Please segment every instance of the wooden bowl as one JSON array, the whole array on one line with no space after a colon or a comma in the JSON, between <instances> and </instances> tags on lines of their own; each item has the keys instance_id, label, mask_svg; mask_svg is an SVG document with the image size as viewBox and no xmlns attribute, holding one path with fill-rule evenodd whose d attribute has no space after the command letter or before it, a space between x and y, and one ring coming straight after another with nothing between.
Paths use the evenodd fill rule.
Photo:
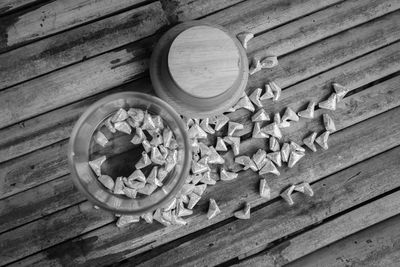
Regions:
<instances>
[{"instance_id":1,"label":"wooden bowl","mask_svg":"<svg viewBox=\"0 0 400 267\"><path fill-rule=\"evenodd\" d=\"M182 115L194 118L203 118L221 114L237 102L243 93L248 79L248 62L246 53L240 42L225 29L220 26L198 21L193 21L180 24L172 28L161 37L153 51L150 63L150 74L152 83L157 95L171 105Z\"/></svg>"}]
</instances>

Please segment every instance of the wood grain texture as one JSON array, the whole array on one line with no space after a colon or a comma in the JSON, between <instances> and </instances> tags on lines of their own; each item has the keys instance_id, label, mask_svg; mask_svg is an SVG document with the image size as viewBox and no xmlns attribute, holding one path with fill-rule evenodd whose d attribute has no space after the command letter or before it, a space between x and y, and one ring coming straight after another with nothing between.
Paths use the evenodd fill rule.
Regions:
<instances>
[{"instance_id":1,"label":"wood grain texture","mask_svg":"<svg viewBox=\"0 0 400 267\"><path fill-rule=\"evenodd\" d=\"M148 69L148 59L150 52L150 46L153 40L150 38L121 48L112 52L90 59L79 64L73 65L40 77L31 81L21 84L0 92L0 111L3 115L0 118L0 127L6 126L27 118L32 117L92 95L105 91L111 88L122 84L134 79Z\"/></svg>"},{"instance_id":2,"label":"wood grain texture","mask_svg":"<svg viewBox=\"0 0 400 267\"><path fill-rule=\"evenodd\" d=\"M155 2L148 5L141 7L95 22L58 34L16 49L0 55L0 89L8 87L32 78L86 59L151 35L163 27L167 25L167 20L159 2Z\"/></svg>"},{"instance_id":3,"label":"wood grain texture","mask_svg":"<svg viewBox=\"0 0 400 267\"><path fill-rule=\"evenodd\" d=\"M319 226L283 242L262 252L254 257L246 259L235 266L282 266L294 261L308 254L364 229L398 214L400 202L400 191L394 193L367 204L361 207L344 214L330 221L325 222ZM315 263L309 264L297 265L302 266L319 265ZM325 261L317 260L323 265L328 265Z\"/></svg>"},{"instance_id":4,"label":"wood grain texture","mask_svg":"<svg viewBox=\"0 0 400 267\"><path fill-rule=\"evenodd\" d=\"M323 248L292 263L287 265L293 267L300 266L360 266L396 266L400 261L400 215L394 217L345 238L333 244ZM385 205L390 205L388 201Z\"/></svg>"},{"instance_id":5,"label":"wood grain texture","mask_svg":"<svg viewBox=\"0 0 400 267\"><path fill-rule=\"evenodd\" d=\"M343 63L352 59L396 41L400 39L400 11L394 12L338 34L306 47L296 52L281 58L280 65L272 69L264 69L251 76L248 83L248 88L262 87L269 80L273 80L282 87L284 87L322 72L331 68L337 65L339 61Z\"/></svg>"},{"instance_id":6,"label":"wood grain texture","mask_svg":"<svg viewBox=\"0 0 400 267\"><path fill-rule=\"evenodd\" d=\"M330 82L335 80L354 88L373 81L398 70L398 47L393 45L390 50L381 49L382 52L376 52L356 60L353 65L351 62L338 68L333 72L327 72L327 73L300 84L302 88L300 93L296 94L299 99L305 99L296 103L291 103L290 97L286 97L287 93L284 93L281 100L272 106L268 105L268 101L264 102L269 112L281 111L286 106L291 104L294 109L298 109L307 104L307 99L312 99L318 102L328 95ZM0 131L0 151L5 151L5 153L0 153L0 161L3 161L58 141L68 137L74 121L77 117L79 113L74 113L71 115L68 107L66 107L24 122L24 131L21 131L19 126L15 125ZM280 61L280 65L281 69L288 69L299 56L300 59L310 57L310 54L316 52L319 48L315 47L308 53L303 53L285 57L289 59L286 61L284 56ZM340 64L346 61L348 54L338 51L340 48L336 46L332 48L337 50L337 56L325 61L328 66L318 66L325 69L330 67L334 64ZM232 120L245 122L248 118L240 119L250 115L245 111L239 110L231 115ZM296 75L295 71L293 75L285 76L283 75L280 81L289 85L298 82L297 77L291 78ZM329 51L313 56L319 61L323 61L324 58L329 57ZM304 91L308 89L312 85L313 92L308 93L305 98ZM74 105L80 107L80 110L84 110L85 105L83 100L81 104ZM248 133L250 128L246 130L238 132L238 134ZM307 64L303 64L302 68L307 70ZM320 68L313 68L314 72L318 72ZM336 42L338 46L340 46L340 42ZM297 65L302 64L300 60ZM65 123L58 123L63 120ZM73 105L70 109L75 109ZM24 138L24 136L29 136L29 138ZM320 88L324 88L322 92ZM255 87L248 87L251 89Z\"/></svg>"},{"instance_id":7,"label":"wood grain texture","mask_svg":"<svg viewBox=\"0 0 400 267\"><path fill-rule=\"evenodd\" d=\"M188 218L188 227L171 227L165 228L158 224L147 225L143 223L133 225L124 229L117 231L114 225L108 225L70 241L35 255L22 261L21 264L30 265L34 263L41 264L61 264L71 261L71 254L58 255L56 251L69 251L71 246L77 245L92 248L86 253L73 256L77 263L95 264L99 262L106 264L131 256L203 228L232 216L232 212L238 209L244 201L248 201L254 206L264 203L265 199L260 199L257 190L259 175L249 171L241 173L239 178L233 181L217 185L209 188L195 209L194 215ZM292 169L282 168L280 178L267 177L271 185L273 198L277 197L280 190L289 184L304 181L313 182L323 177L359 162L400 144L400 122L399 118L400 108L396 108L346 129L333 134L330 138L331 149L313 154L307 153L306 158ZM205 218L205 212L207 208L207 202L210 197L216 199L222 211L220 215L211 222ZM242 152L251 154L259 146L249 147ZM10 251L15 256L20 254L18 246ZM391 121L391 125L379 123L386 120ZM375 146L365 146L366 143L373 143ZM57 254L56 258L46 256ZM57 213L50 215L57 218ZM50 241L55 237L48 236ZM35 251L31 250L29 254Z\"/></svg>"},{"instance_id":8,"label":"wood grain texture","mask_svg":"<svg viewBox=\"0 0 400 267\"><path fill-rule=\"evenodd\" d=\"M213 0L161 0L162 4L170 22L174 23L197 19L202 17L233 5L245 0L221 0L217 1Z\"/></svg>"},{"instance_id":9,"label":"wood grain texture","mask_svg":"<svg viewBox=\"0 0 400 267\"><path fill-rule=\"evenodd\" d=\"M314 197L310 198L298 193L294 194L295 205L289 207L283 199L251 213L251 220L235 220L221 227L214 229L195 238L179 244L174 248L164 253L160 254L141 264L138 256L126 265L143 266L214 266L233 258L239 254L261 245L270 243L285 236L289 235L341 212L399 186L400 182L396 177L400 174L400 170L396 167L400 162L398 155L400 148L395 150L372 158L326 178L313 184ZM392 205L388 205L382 211L382 220L394 215L400 206L399 191L397 193L386 198L393 201ZM360 221L368 215L368 208L357 214ZM258 266L280 266L288 262L283 261L274 263L270 265L264 263ZM377 206L373 207L374 211L386 204L382 199ZM369 216L370 220L379 220L379 215L375 213L375 218ZM333 237L330 233L324 233L326 238ZM340 224L341 229L346 229L346 224ZM316 238L307 240L311 242L318 242ZM356 220L355 216L347 215ZM296 250L292 249L292 253L296 253Z\"/></svg>"},{"instance_id":10,"label":"wood grain texture","mask_svg":"<svg viewBox=\"0 0 400 267\"><path fill-rule=\"evenodd\" d=\"M173 40L168 53L168 68L172 78L181 89L190 95L201 98L210 98L222 94L231 87L239 77L240 65L238 64L241 60L238 48L230 36L220 29L208 26L194 26L182 32Z\"/></svg>"},{"instance_id":11,"label":"wood grain texture","mask_svg":"<svg viewBox=\"0 0 400 267\"><path fill-rule=\"evenodd\" d=\"M43 184L30 190L23 192L3 200L1 200L0 219L0 233L2 233L13 228L14 228L68 207L75 205L86 200L85 196L74 187L70 174Z\"/></svg>"},{"instance_id":12,"label":"wood grain texture","mask_svg":"<svg viewBox=\"0 0 400 267\"><path fill-rule=\"evenodd\" d=\"M257 36L249 42L249 46L247 50L250 58L262 58L269 55L281 56L302 47L304 47L314 42L328 37L393 11L400 8L400 2L395 0L391 1L386 1L374 0L370 1L356 0L345 1L309 15Z\"/></svg>"},{"instance_id":13,"label":"wood grain texture","mask_svg":"<svg viewBox=\"0 0 400 267\"><path fill-rule=\"evenodd\" d=\"M135 0L131 1L127 0L101 0L93 1L89 0L65 1L56 1L46 2L39 6L34 6L16 13L4 18L0 19L0 30L1 34L0 43L0 52L6 51L12 48L37 39L62 31L116 12L123 9L139 4L146 0Z\"/></svg>"},{"instance_id":14,"label":"wood grain texture","mask_svg":"<svg viewBox=\"0 0 400 267\"><path fill-rule=\"evenodd\" d=\"M17 9L19 9L31 4L38 3L45 1L46 0L4 0L0 2L0 15L5 15L3 14L9 13Z\"/></svg>"},{"instance_id":15,"label":"wood grain texture","mask_svg":"<svg viewBox=\"0 0 400 267\"><path fill-rule=\"evenodd\" d=\"M26 189L51 180L69 173L69 170L67 160L67 151L68 139L60 142L15 159L4 163L0 164L0 175L1 179L0 190L0 199L1 199Z\"/></svg>"},{"instance_id":16,"label":"wood grain texture","mask_svg":"<svg viewBox=\"0 0 400 267\"><path fill-rule=\"evenodd\" d=\"M362 57L339 66L321 74L289 87L285 89L280 100L272 105L270 105L271 101L267 101L263 102L265 110L271 115L277 112L282 113L285 108L289 106L294 110L298 111L306 107L309 101L313 101L317 103L327 98L332 91L332 82L338 82L346 86L351 91L384 77L394 73L400 70L400 53L398 53L400 47L400 43L395 43L382 49L380 49ZM251 116L249 112L242 109L228 115L231 120L240 122L244 124L244 129L235 133L238 137L252 132L252 125L249 121ZM287 130L283 129L284 133Z\"/></svg>"},{"instance_id":17,"label":"wood grain texture","mask_svg":"<svg viewBox=\"0 0 400 267\"><path fill-rule=\"evenodd\" d=\"M258 0L253 0L249 1L245 1L206 17L204 20L221 25L225 27L234 34L246 31L256 34L275 27L297 18L311 13L331 5L341 2L341 0L274 0L270 1Z\"/></svg>"}]
</instances>

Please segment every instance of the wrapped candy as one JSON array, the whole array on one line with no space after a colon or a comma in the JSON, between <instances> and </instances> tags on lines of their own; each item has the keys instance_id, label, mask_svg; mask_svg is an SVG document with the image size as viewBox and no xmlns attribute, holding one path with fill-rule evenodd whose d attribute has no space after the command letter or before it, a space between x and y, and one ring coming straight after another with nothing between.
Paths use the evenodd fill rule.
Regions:
<instances>
[{"instance_id":1,"label":"wrapped candy","mask_svg":"<svg viewBox=\"0 0 400 267\"><path fill-rule=\"evenodd\" d=\"M305 156L304 152L298 151L292 151L291 150L290 155L288 163L288 167L291 168L303 157Z\"/></svg>"},{"instance_id":2,"label":"wrapped candy","mask_svg":"<svg viewBox=\"0 0 400 267\"><path fill-rule=\"evenodd\" d=\"M114 194L124 194L123 187L124 189L123 177L117 177L114 184L113 191Z\"/></svg>"},{"instance_id":3,"label":"wrapped candy","mask_svg":"<svg viewBox=\"0 0 400 267\"><path fill-rule=\"evenodd\" d=\"M189 194L189 203L187 207L189 208L187 209L193 209L194 207L198 202L201 198L200 196L192 192L192 193Z\"/></svg>"},{"instance_id":4,"label":"wrapped candy","mask_svg":"<svg viewBox=\"0 0 400 267\"><path fill-rule=\"evenodd\" d=\"M252 159L250 157L246 156L240 156L235 158L235 162L239 164L244 166L244 170L250 169L254 171L258 171L258 169L256 165Z\"/></svg>"},{"instance_id":5,"label":"wrapped candy","mask_svg":"<svg viewBox=\"0 0 400 267\"><path fill-rule=\"evenodd\" d=\"M332 118L327 114L323 114L322 117L323 115L323 121L325 129L331 133L335 132L336 130L335 124Z\"/></svg>"},{"instance_id":6,"label":"wrapped candy","mask_svg":"<svg viewBox=\"0 0 400 267\"><path fill-rule=\"evenodd\" d=\"M128 117L128 115L125 109L121 108L111 117L111 122L113 122L113 123L125 121Z\"/></svg>"},{"instance_id":7,"label":"wrapped candy","mask_svg":"<svg viewBox=\"0 0 400 267\"><path fill-rule=\"evenodd\" d=\"M218 151L226 151L228 150L223 139L221 137L217 137L217 140L215 149Z\"/></svg>"},{"instance_id":8,"label":"wrapped candy","mask_svg":"<svg viewBox=\"0 0 400 267\"><path fill-rule=\"evenodd\" d=\"M173 133L169 127L168 126L163 129L163 133L162 137L163 139L163 143L165 147L169 147L173 136Z\"/></svg>"},{"instance_id":9,"label":"wrapped candy","mask_svg":"<svg viewBox=\"0 0 400 267\"><path fill-rule=\"evenodd\" d=\"M278 176L280 175L280 173L272 161L267 158L265 158L265 162L264 166L260 169L259 174L260 175L261 175L265 174L270 173L274 174Z\"/></svg>"},{"instance_id":10,"label":"wrapped candy","mask_svg":"<svg viewBox=\"0 0 400 267\"><path fill-rule=\"evenodd\" d=\"M251 208L249 203L246 203L244 208L241 210L234 212L234 216L239 219L250 219L250 208Z\"/></svg>"},{"instance_id":11,"label":"wrapped candy","mask_svg":"<svg viewBox=\"0 0 400 267\"><path fill-rule=\"evenodd\" d=\"M291 150L290 145L288 143L284 143L282 146L281 150L281 154L282 162L288 162Z\"/></svg>"},{"instance_id":12,"label":"wrapped candy","mask_svg":"<svg viewBox=\"0 0 400 267\"><path fill-rule=\"evenodd\" d=\"M152 162L148 155L144 150L142 153L142 156L140 160L135 164L135 168L137 169L141 169L151 164Z\"/></svg>"},{"instance_id":13,"label":"wrapped candy","mask_svg":"<svg viewBox=\"0 0 400 267\"><path fill-rule=\"evenodd\" d=\"M309 183L305 182L301 182L303 183L300 183L296 185L295 186L294 191L297 191L305 194L311 197L315 194L314 193Z\"/></svg>"},{"instance_id":14,"label":"wrapped candy","mask_svg":"<svg viewBox=\"0 0 400 267\"><path fill-rule=\"evenodd\" d=\"M210 150L208 163L213 164L224 164L225 161L223 157L219 155L217 151L211 146L209 148Z\"/></svg>"},{"instance_id":15,"label":"wrapped candy","mask_svg":"<svg viewBox=\"0 0 400 267\"><path fill-rule=\"evenodd\" d=\"M140 221L140 216L136 215L121 215L118 219L116 225L119 228L124 227L130 224L135 223Z\"/></svg>"},{"instance_id":16,"label":"wrapped candy","mask_svg":"<svg viewBox=\"0 0 400 267\"><path fill-rule=\"evenodd\" d=\"M255 89L250 95L249 98L253 104L261 108L263 107L263 106L260 100L261 95L262 91L262 89L260 88Z\"/></svg>"},{"instance_id":17,"label":"wrapped candy","mask_svg":"<svg viewBox=\"0 0 400 267\"><path fill-rule=\"evenodd\" d=\"M270 85L272 90L274 94L273 101L278 101L281 95L281 93L282 89L273 81L270 81L269 84Z\"/></svg>"},{"instance_id":18,"label":"wrapped candy","mask_svg":"<svg viewBox=\"0 0 400 267\"><path fill-rule=\"evenodd\" d=\"M287 107L283 116L282 115L282 120L285 121L297 121L295 122L299 121L299 118L297 114L289 107Z\"/></svg>"},{"instance_id":19,"label":"wrapped candy","mask_svg":"<svg viewBox=\"0 0 400 267\"><path fill-rule=\"evenodd\" d=\"M279 112L278 112L274 114L274 121L278 126L280 128L285 128L290 127L290 122L283 120L281 120L281 117Z\"/></svg>"},{"instance_id":20,"label":"wrapped candy","mask_svg":"<svg viewBox=\"0 0 400 267\"><path fill-rule=\"evenodd\" d=\"M151 161L156 164L161 165L163 165L165 162L165 160L163 156L157 147L155 147L155 146L151 148Z\"/></svg>"},{"instance_id":21,"label":"wrapped candy","mask_svg":"<svg viewBox=\"0 0 400 267\"><path fill-rule=\"evenodd\" d=\"M260 98L261 101L268 99L270 99L274 98L274 94L273 92L270 84L265 84L265 92Z\"/></svg>"},{"instance_id":22,"label":"wrapped candy","mask_svg":"<svg viewBox=\"0 0 400 267\"><path fill-rule=\"evenodd\" d=\"M315 142L321 146L324 150L327 150L329 148L328 145L328 140L330 133L329 131L325 131L325 132L320 135L320 136L315 139Z\"/></svg>"},{"instance_id":23,"label":"wrapped candy","mask_svg":"<svg viewBox=\"0 0 400 267\"><path fill-rule=\"evenodd\" d=\"M146 195L150 195L157 189L157 185L148 183L143 187L138 189L138 193L140 193Z\"/></svg>"},{"instance_id":24,"label":"wrapped candy","mask_svg":"<svg viewBox=\"0 0 400 267\"><path fill-rule=\"evenodd\" d=\"M276 151L278 152L269 153L265 156L269 159L279 167L283 166L282 165L281 153L280 151Z\"/></svg>"},{"instance_id":25,"label":"wrapped candy","mask_svg":"<svg viewBox=\"0 0 400 267\"><path fill-rule=\"evenodd\" d=\"M291 185L291 186L284 190L280 195L289 205L293 205L294 203L293 199L292 199L291 195L293 192L295 188L295 185Z\"/></svg>"},{"instance_id":26,"label":"wrapped candy","mask_svg":"<svg viewBox=\"0 0 400 267\"><path fill-rule=\"evenodd\" d=\"M195 186L192 192L200 196L202 196L202 195L206 189L207 188L207 184L205 182L204 184L198 185ZM209 179L211 179L210 177Z\"/></svg>"},{"instance_id":27,"label":"wrapped candy","mask_svg":"<svg viewBox=\"0 0 400 267\"><path fill-rule=\"evenodd\" d=\"M209 122L209 118L204 118L206 119L201 120L200 126L206 133L213 134L215 133L215 130L210 126Z\"/></svg>"},{"instance_id":28,"label":"wrapped candy","mask_svg":"<svg viewBox=\"0 0 400 267\"><path fill-rule=\"evenodd\" d=\"M108 143L108 139L107 138L101 131L97 131L95 135L94 134L94 139L96 143L103 147Z\"/></svg>"},{"instance_id":29,"label":"wrapped candy","mask_svg":"<svg viewBox=\"0 0 400 267\"><path fill-rule=\"evenodd\" d=\"M156 128L156 127L153 120L152 116L146 111L144 114L143 122L141 127L143 131L144 130L155 130Z\"/></svg>"},{"instance_id":30,"label":"wrapped candy","mask_svg":"<svg viewBox=\"0 0 400 267\"><path fill-rule=\"evenodd\" d=\"M235 156L240 154L240 137L236 137L226 136L223 140L231 146L234 154Z\"/></svg>"},{"instance_id":31,"label":"wrapped candy","mask_svg":"<svg viewBox=\"0 0 400 267\"><path fill-rule=\"evenodd\" d=\"M301 117L305 118L310 119L314 118L315 102L310 101L306 109L302 111L300 111L298 112L298 116Z\"/></svg>"},{"instance_id":32,"label":"wrapped candy","mask_svg":"<svg viewBox=\"0 0 400 267\"><path fill-rule=\"evenodd\" d=\"M148 223L153 223L153 216L152 212L148 212L141 215L141 217Z\"/></svg>"},{"instance_id":33,"label":"wrapped candy","mask_svg":"<svg viewBox=\"0 0 400 267\"><path fill-rule=\"evenodd\" d=\"M213 218L219 214L220 212L221 214L221 212L215 200L211 198L209 201L209 208L207 213L207 217L209 220Z\"/></svg>"},{"instance_id":34,"label":"wrapped candy","mask_svg":"<svg viewBox=\"0 0 400 267\"><path fill-rule=\"evenodd\" d=\"M93 171L97 176L100 176L101 174L101 165L105 162L106 158L106 156L102 156L92 161L89 161L89 165Z\"/></svg>"},{"instance_id":35,"label":"wrapped candy","mask_svg":"<svg viewBox=\"0 0 400 267\"><path fill-rule=\"evenodd\" d=\"M200 182L206 185L215 185L216 183L216 181L215 180L211 178L210 171L208 171L204 173L203 174L201 179ZM199 195L201 195L200 193Z\"/></svg>"},{"instance_id":36,"label":"wrapped candy","mask_svg":"<svg viewBox=\"0 0 400 267\"><path fill-rule=\"evenodd\" d=\"M339 84L340 83L333 83L332 85L337 96L337 102L340 102L350 90L345 87L344 86Z\"/></svg>"},{"instance_id":37,"label":"wrapped candy","mask_svg":"<svg viewBox=\"0 0 400 267\"><path fill-rule=\"evenodd\" d=\"M210 119L209 121L210 123L215 125L214 129L217 131L221 130L223 126L224 126L228 123L229 119L228 117L222 114L220 115L218 115L211 118Z\"/></svg>"},{"instance_id":38,"label":"wrapped candy","mask_svg":"<svg viewBox=\"0 0 400 267\"><path fill-rule=\"evenodd\" d=\"M157 129L158 129L162 130L164 127L164 123L160 115L151 115L151 117L153 121L156 128Z\"/></svg>"},{"instance_id":39,"label":"wrapped candy","mask_svg":"<svg viewBox=\"0 0 400 267\"><path fill-rule=\"evenodd\" d=\"M244 48L247 49L247 45L249 41L253 38L254 38L254 34L250 32L241 32L236 35L237 38L241 43Z\"/></svg>"},{"instance_id":40,"label":"wrapped candy","mask_svg":"<svg viewBox=\"0 0 400 267\"><path fill-rule=\"evenodd\" d=\"M192 125L189 130L188 133L189 138L198 138L202 139L207 138L207 134L200 126L200 125L195 123L195 124Z\"/></svg>"},{"instance_id":41,"label":"wrapped candy","mask_svg":"<svg viewBox=\"0 0 400 267\"><path fill-rule=\"evenodd\" d=\"M337 97L336 93L332 93L328 99L324 101L320 102L318 106L322 109L335 110L336 110Z\"/></svg>"},{"instance_id":42,"label":"wrapped candy","mask_svg":"<svg viewBox=\"0 0 400 267\"><path fill-rule=\"evenodd\" d=\"M290 147L292 151L296 151L305 152L305 149L304 148L293 141L290 141Z\"/></svg>"},{"instance_id":43,"label":"wrapped candy","mask_svg":"<svg viewBox=\"0 0 400 267\"><path fill-rule=\"evenodd\" d=\"M116 129L115 128L111 121L111 117L107 118L104 122L104 124L108 130L112 133L116 133Z\"/></svg>"},{"instance_id":44,"label":"wrapped candy","mask_svg":"<svg viewBox=\"0 0 400 267\"><path fill-rule=\"evenodd\" d=\"M139 126L143 123L144 117L144 111L142 109L136 108L130 108L127 113L132 120L134 127L141 127Z\"/></svg>"},{"instance_id":45,"label":"wrapped candy","mask_svg":"<svg viewBox=\"0 0 400 267\"><path fill-rule=\"evenodd\" d=\"M259 122L255 122L254 125L252 134L252 138L268 138L268 135L261 131L261 123Z\"/></svg>"},{"instance_id":46,"label":"wrapped candy","mask_svg":"<svg viewBox=\"0 0 400 267\"><path fill-rule=\"evenodd\" d=\"M237 178L238 176L238 174L236 173L227 171L223 168L221 168L220 173L220 179L223 181L229 181Z\"/></svg>"},{"instance_id":47,"label":"wrapped candy","mask_svg":"<svg viewBox=\"0 0 400 267\"><path fill-rule=\"evenodd\" d=\"M303 143L314 152L318 151L317 150L316 147L314 143L317 136L317 134L318 133L314 132L308 136L304 139L303 138Z\"/></svg>"},{"instance_id":48,"label":"wrapped candy","mask_svg":"<svg viewBox=\"0 0 400 267\"><path fill-rule=\"evenodd\" d=\"M251 64L249 70L249 75L252 75L258 72L262 69L262 66L260 60L258 59L253 58L251 61Z\"/></svg>"},{"instance_id":49,"label":"wrapped candy","mask_svg":"<svg viewBox=\"0 0 400 267\"><path fill-rule=\"evenodd\" d=\"M115 129L119 131L127 134L131 134L131 128L129 124L125 121L120 121L122 122L116 122L114 125Z\"/></svg>"},{"instance_id":50,"label":"wrapped candy","mask_svg":"<svg viewBox=\"0 0 400 267\"><path fill-rule=\"evenodd\" d=\"M124 186L122 190L123 190L123 192L126 196L130 198L135 199L137 195L137 191L138 190L127 187Z\"/></svg>"},{"instance_id":51,"label":"wrapped candy","mask_svg":"<svg viewBox=\"0 0 400 267\"><path fill-rule=\"evenodd\" d=\"M240 130L244 129L244 126L242 124L234 122L229 122L228 127L228 136L232 136L236 130Z\"/></svg>"},{"instance_id":52,"label":"wrapped candy","mask_svg":"<svg viewBox=\"0 0 400 267\"><path fill-rule=\"evenodd\" d=\"M275 152L280 150L280 145L278 141L275 137L271 136L269 139L269 146L270 150Z\"/></svg>"},{"instance_id":53,"label":"wrapped candy","mask_svg":"<svg viewBox=\"0 0 400 267\"><path fill-rule=\"evenodd\" d=\"M268 120L270 120L269 116L263 108L259 109L252 117L252 122L270 121Z\"/></svg>"},{"instance_id":54,"label":"wrapped candy","mask_svg":"<svg viewBox=\"0 0 400 267\"><path fill-rule=\"evenodd\" d=\"M265 165L265 159L267 154L265 150L260 149L259 148L255 154L253 154L252 159L256 165L259 170Z\"/></svg>"},{"instance_id":55,"label":"wrapped candy","mask_svg":"<svg viewBox=\"0 0 400 267\"><path fill-rule=\"evenodd\" d=\"M145 151L148 153L151 151L151 147L152 147L147 139L142 141L142 145ZM138 140L133 141L136 143L137 141ZM133 138L131 141L132 143ZM137 138L139 138L138 136Z\"/></svg>"},{"instance_id":56,"label":"wrapped candy","mask_svg":"<svg viewBox=\"0 0 400 267\"><path fill-rule=\"evenodd\" d=\"M256 111L252 103L248 97L247 95L242 96L233 108L236 110L243 108L248 110L252 112Z\"/></svg>"},{"instance_id":57,"label":"wrapped candy","mask_svg":"<svg viewBox=\"0 0 400 267\"><path fill-rule=\"evenodd\" d=\"M135 135L133 137L131 141L132 144L136 145L142 143L142 145L145 140L146 140L147 142L146 137L142 129L138 127L135 131Z\"/></svg>"},{"instance_id":58,"label":"wrapped candy","mask_svg":"<svg viewBox=\"0 0 400 267\"><path fill-rule=\"evenodd\" d=\"M260 179L259 188L259 193L262 198L270 199L271 197L271 190L267 183L266 179Z\"/></svg>"},{"instance_id":59,"label":"wrapped candy","mask_svg":"<svg viewBox=\"0 0 400 267\"><path fill-rule=\"evenodd\" d=\"M262 132L269 135L273 136L279 139L283 138L282 137L282 134L276 122L269 124L261 129Z\"/></svg>"}]
</instances>

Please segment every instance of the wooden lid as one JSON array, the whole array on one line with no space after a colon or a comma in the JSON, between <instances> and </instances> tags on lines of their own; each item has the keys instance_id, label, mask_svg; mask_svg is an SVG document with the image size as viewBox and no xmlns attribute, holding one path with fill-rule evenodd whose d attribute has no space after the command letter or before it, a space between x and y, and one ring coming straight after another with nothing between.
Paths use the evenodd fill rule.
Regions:
<instances>
[{"instance_id":1,"label":"wooden lid","mask_svg":"<svg viewBox=\"0 0 400 267\"><path fill-rule=\"evenodd\" d=\"M223 93L229 89L235 82L239 76L240 68L240 54L236 45L230 36L223 31L217 28L204 25L189 28L180 33L173 41L169 50L168 57L168 66L170 74L175 83L184 91L190 95L201 98L207 98L214 97Z\"/></svg>"}]
</instances>

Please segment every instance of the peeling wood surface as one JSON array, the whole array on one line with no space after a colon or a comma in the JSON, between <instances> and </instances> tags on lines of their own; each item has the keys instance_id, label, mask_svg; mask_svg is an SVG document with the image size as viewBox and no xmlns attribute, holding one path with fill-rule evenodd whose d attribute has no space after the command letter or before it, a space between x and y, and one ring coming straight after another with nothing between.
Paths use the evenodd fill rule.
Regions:
<instances>
[{"instance_id":1,"label":"peeling wood surface","mask_svg":"<svg viewBox=\"0 0 400 267\"><path fill-rule=\"evenodd\" d=\"M389 264L399 258L395 250L398 237L386 238L388 231L380 222L398 213L397 187L400 120L400 3L395 0L345 0L301 0L265 1L257 0L131 1L81 0L65 4L59 0L43 1L20 0L0 3L0 45L0 139L0 265L10 263L15 266L104 265L126 260L125 264L164 265L176 263L211 265L228 261L266 265L290 263L300 266L320 258L335 265L364 263ZM247 51L249 57L262 57L269 53L279 56L279 67L259 72L249 78L248 92L273 79L284 89L280 102L264 101L267 113L282 112L288 105L297 111L305 107L310 100L322 101L330 94L332 81L342 83L352 91L331 114L339 130L330 136L330 150L309 154L292 169L282 168L280 179L267 178L272 188L273 201L267 202L257 196L258 175L250 171L242 172L237 180L209 186L186 227L164 227L157 223L149 225L142 222L122 229L115 228L115 217L107 212L95 210L73 186L66 161L65 151L71 129L80 114L93 102L113 92L132 90L153 93L146 72L152 46L163 32L173 24L191 19L199 19L223 25L234 33L250 31L256 34ZM289 185L303 180L315 183L316 198L307 199L296 193L297 204L290 208L277 198L279 191ZM231 120L243 123L245 128L235 134L242 137L241 153L251 155L260 147L265 147L265 140L247 139L251 131L250 114L243 109L230 114ZM327 111L316 110L316 120L301 120L283 131L286 140L291 139L299 143L309 131L322 131L321 114ZM385 239L384 245L374 244L367 248L354 246L352 237L364 232L379 229L369 235ZM249 221L236 221L232 216L245 200L258 207ZM210 222L205 218L209 197L215 198L223 212ZM329 257L333 250L340 248L340 242L349 249L338 258ZM234 159L229 151L224 157L229 162ZM392 199L391 205L381 205ZM285 242L274 242L285 237Z\"/></svg>"}]
</instances>

